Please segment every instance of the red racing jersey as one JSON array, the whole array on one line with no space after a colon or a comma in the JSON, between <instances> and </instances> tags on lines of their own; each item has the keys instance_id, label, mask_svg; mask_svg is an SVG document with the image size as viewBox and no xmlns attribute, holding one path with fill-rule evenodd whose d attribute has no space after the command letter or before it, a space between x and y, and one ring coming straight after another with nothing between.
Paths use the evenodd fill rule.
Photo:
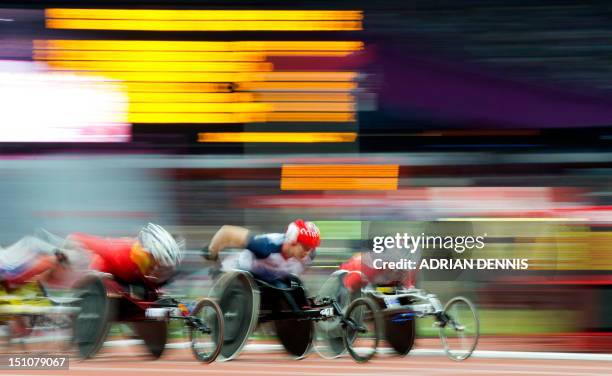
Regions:
<instances>
[{"instance_id":1,"label":"red racing jersey","mask_svg":"<svg viewBox=\"0 0 612 376\"><path fill-rule=\"evenodd\" d=\"M344 278L343 283L345 287L352 291L356 291L370 282L375 285L385 284L395 282L399 282L406 287L410 288L414 286L415 275L414 271L409 271L397 273L397 272L381 269L376 269L370 265L371 263L367 256L364 260L361 253L353 256L347 261L340 266L340 270L345 270L351 272L361 272L359 273L350 273Z\"/></svg>"},{"instance_id":2,"label":"red racing jersey","mask_svg":"<svg viewBox=\"0 0 612 376\"><path fill-rule=\"evenodd\" d=\"M93 256L90 266L92 269L111 274L124 281L130 283L148 282L136 263L132 258L132 249L136 243L136 239L130 238L106 238L80 233L75 233L70 236L71 240L76 241L82 248L91 252Z\"/></svg>"}]
</instances>

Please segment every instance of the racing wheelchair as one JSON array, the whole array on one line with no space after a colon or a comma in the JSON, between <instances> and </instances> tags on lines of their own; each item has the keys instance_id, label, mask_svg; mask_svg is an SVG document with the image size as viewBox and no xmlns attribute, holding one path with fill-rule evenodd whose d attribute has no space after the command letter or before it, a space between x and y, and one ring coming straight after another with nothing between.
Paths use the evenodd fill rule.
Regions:
<instances>
[{"instance_id":1,"label":"racing wheelchair","mask_svg":"<svg viewBox=\"0 0 612 376\"><path fill-rule=\"evenodd\" d=\"M378 344L378 330L383 325L375 308L369 301L357 298L345 312L354 314L344 315L345 309L342 305L346 300L339 302L331 297L307 297L302 281L296 276L291 275L277 284L272 284L256 277L248 271L238 270L222 272L212 288L210 295L218 301L224 316L225 326L225 334L220 356L225 360L235 359L241 352L257 323L272 322L279 340L287 353L298 359L305 357L311 349L315 333L319 334L319 340L326 341L330 347L356 346L355 342L359 334L369 334L374 340L367 344L375 349ZM341 328L343 333L339 338L319 329L319 324Z\"/></svg>"},{"instance_id":2,"label":"racing wheelchair","mask_svg":"<svg viewBox=\"0 0 612 376\"><path fill-rule=\"evenodd\" d=\"M320 296L328 296L338 300L354 300L347 309L346 315L350 317L359 306L367 304L374 307L383 322L382 326L385 338L394 351L401 356L407 355L413 347L416 334L415 319L431 315L435 320L433 325L438 328L439 335L446 354L450 359L457 361L464 360L471 356L477 345L479 337L479 318L475 306L467 298L459 296L451 299L443 307L437 296L415 288L406 288L400 283L390 283L383 286L374 286L368 283L364 288L352 294L344 287L343 280L349 273L360 273L362 277L367 279L360 271L354 271L338 270L331 275L321 288ZM342 348L336 339L334 346L329 345L325 347L325 355L338 356L347 350L356 361L366 361L375 355L375 349L360 347L360 340L344 341L345 348ZM337 338L341 329L337 326L328 330L330 336ZM344 327L344 334L350 336L355 334Z\"/></svg>"},{"instance_id":3,"label":"racing wheelchair","mask_svg":"<svg viewBox=\"0 0 612 376\"><path fill-rule=\"evenodd\" d=\"M51 295L45 286L35 276L51 271L47 267L31 275L32 279L18 282L9 280L0 280L0 325L4 339L3 344L4 350L11 353L24 351L28 353L67 353L71 347L73 336L73 321L79 310L77 298L63 296ZM67 268L70 264L64 252L59 249L54 249L53 256L58 265Z\"/></svg>"},{"instance_id":4,"label":"racing wheelchair","mask_svg":"<svg viewBox=\"0 0 612 376\"><path fill-rule=\"evenodd\" d=\"M168 339L168 324L171 319L182 320L188 330L193 354L200 362L209 363L215 360L219 353L223 342L224 322L220 308L213 300L205 298L199 300L190 311L186 305L171 297L164 297L159 290L140 284L125 283L109 274L98 272L93 272L81 279L75 287L79 291L80 311L75 321L75 340L79 355L83 358L91 358L101 349L113 322L128 322L137 336L141 338L153 358L158 359L162 354Z\"/></svg>"},{"instance_id":5,"label":"racing wheelchair","mask_svg":"<svg viewBox=\"0 0 612 376\"><path fill-rule=\"evenodd\" d=\"M6 285L0 283L0 324L3 328L5 339L4 343L7 352L12 353L16 352L39 353L62 353L68 351L72 342L73 330L73 321L79 310L76 298L50 296L44 286L38 282L29 282L16 288L10 288Z\"/></svg>"}]
</instances>

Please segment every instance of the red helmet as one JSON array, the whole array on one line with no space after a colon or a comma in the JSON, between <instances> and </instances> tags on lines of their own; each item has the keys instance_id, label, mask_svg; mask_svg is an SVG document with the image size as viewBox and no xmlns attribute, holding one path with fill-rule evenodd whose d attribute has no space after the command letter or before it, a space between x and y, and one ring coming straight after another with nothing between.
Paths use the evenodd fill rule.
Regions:
<instances>
[{"instance_id":1,"label":"red helmet","mask_svg":"<svg viewBox=\"0 0 612 376\"><path fill-rule=\"evenodd\" d=\"M316 248L320 243L320 234L319 230L313 222L306 222L301 219L296 219L294 222L290 223L287 229L286 234L286 241L294 244L299 243L309 248Z\"/></svg>"}]
</instances>

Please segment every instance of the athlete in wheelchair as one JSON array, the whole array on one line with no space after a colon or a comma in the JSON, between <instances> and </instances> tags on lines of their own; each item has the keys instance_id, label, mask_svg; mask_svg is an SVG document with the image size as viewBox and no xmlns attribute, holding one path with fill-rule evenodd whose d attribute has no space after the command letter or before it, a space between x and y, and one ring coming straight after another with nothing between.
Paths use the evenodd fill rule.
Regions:
<instances>
[{"instance_id":1,"label":"athlete in wheelchair","mask_svg":"<svg viewBox=\"0 0 612 376\"><path fill-rule=\"evenodd\" d=\"M222 260L221 267L222 272L212 289L211 295L217 298L224 315L225 327L225 339L220 353L227 361L238 356L256 325L265 322L273 322L278 338L288 353L297 358L305 357L310 349L313 339L315 321L338 320L344 325L355 327L356 323L348 323L343 320L341 307L332 299L318 299L308 297L299 276L310 265L316 254L316 248L320 243L320 232L314 224L299 219L289 224L286 233L260 234L253 234L243 227L223 226L213 237L209 246L204 248L204 256L208 259L217 260L220 252L225 249L243 249L238 253L234 253Z\"/></svg>"},{"instance_id":2,"label":"athlete in wheelchair","mask_svg":"<svg viewBox=\"0 0 612 376\"><path fill-rule=\"evenodd\" d=\"M59 245L41 237L28 235L6 248L0 248L0 326L4 327L5 341L9 352L21 351L54 353L68 351L72 338L72 321L79 309L75 305L75 299L50 296L45 285L61 286L67 274L71 272L70 264L64 250L58 249Z\"/></svg>"},{"instance_id":3,"label":"athlete in wheelchair","mask_svg":"<svg viewBox=\"0 0 612 376\"><path fill-rule=\"evenodd\" d=\"M378 334L384 337L396 353L402 356L407 355L413 347L416 334L415 318L430 316L434 317L434 326L439 329L439 335L447 355L452 360L464 360L471 356L477 344L479 336L479 320L475 306L465 297L454 297L443 307L437 296L414 287L415 272L411 270L390 270L373 268L375 258L384 257L370 252L365 252L354 256L346 262L325 282L321 294L334 297L349 296L349 299L362 299L375 308L383 322L383 333ZM375 355L375 351L359 346L360 340L346 342L348 352L358 361L366 361ZM385 257L399 259L403 255L388 251ZM336 356L343 349L336 348ZM351 305L346 314L351 315Z\"/></svg>"},{"instance_id":4,"label":"athlete in wheelchair","mask_svg":"<svg viewBox=\"0 0 612 376\"><path fill-rule=\"evenodd\" d=\"M100 349L107 336L111 324L115 322L127 322L144 342L151 355L155 358L162 356L168 337L168 323L170 319L180 319L184 321L190 333L192 351L199 360L206 363L213 361L220 352L223 335L223 319L218 305L210 299L200 299L191 310L186 305L171 297L167 297L162 294L161 288L175 272L183 257L183 245L162 227L154 224L149 224L140 231L137 238L104 238L80 233L72 234L68 240L72 246L89 252L92 257L90 272L79 281L75 287L80 293L81 310L76 320L75 329L75 340L80 356L86 358L94 356Z\"/></svg>"}]
</instances>

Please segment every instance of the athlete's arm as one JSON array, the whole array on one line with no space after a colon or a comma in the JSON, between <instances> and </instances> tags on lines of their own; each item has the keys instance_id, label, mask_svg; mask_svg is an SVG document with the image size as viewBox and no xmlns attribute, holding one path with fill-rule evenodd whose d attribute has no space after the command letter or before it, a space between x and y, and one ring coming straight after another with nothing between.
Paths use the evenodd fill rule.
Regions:
<instances>
[{"instance_id":1,"label":"athlete's arm","mask_svg":"<svg viewBox=\"0 0 612 376\"><path fill-rule=\"evenodd\" d=\"M227 248L246 248L248 241L248 229L236 226L224 225L217 232L213 237L208 247L209 257L214 260L218 258L219 252Z\"/></svg>"}]
</instances>

